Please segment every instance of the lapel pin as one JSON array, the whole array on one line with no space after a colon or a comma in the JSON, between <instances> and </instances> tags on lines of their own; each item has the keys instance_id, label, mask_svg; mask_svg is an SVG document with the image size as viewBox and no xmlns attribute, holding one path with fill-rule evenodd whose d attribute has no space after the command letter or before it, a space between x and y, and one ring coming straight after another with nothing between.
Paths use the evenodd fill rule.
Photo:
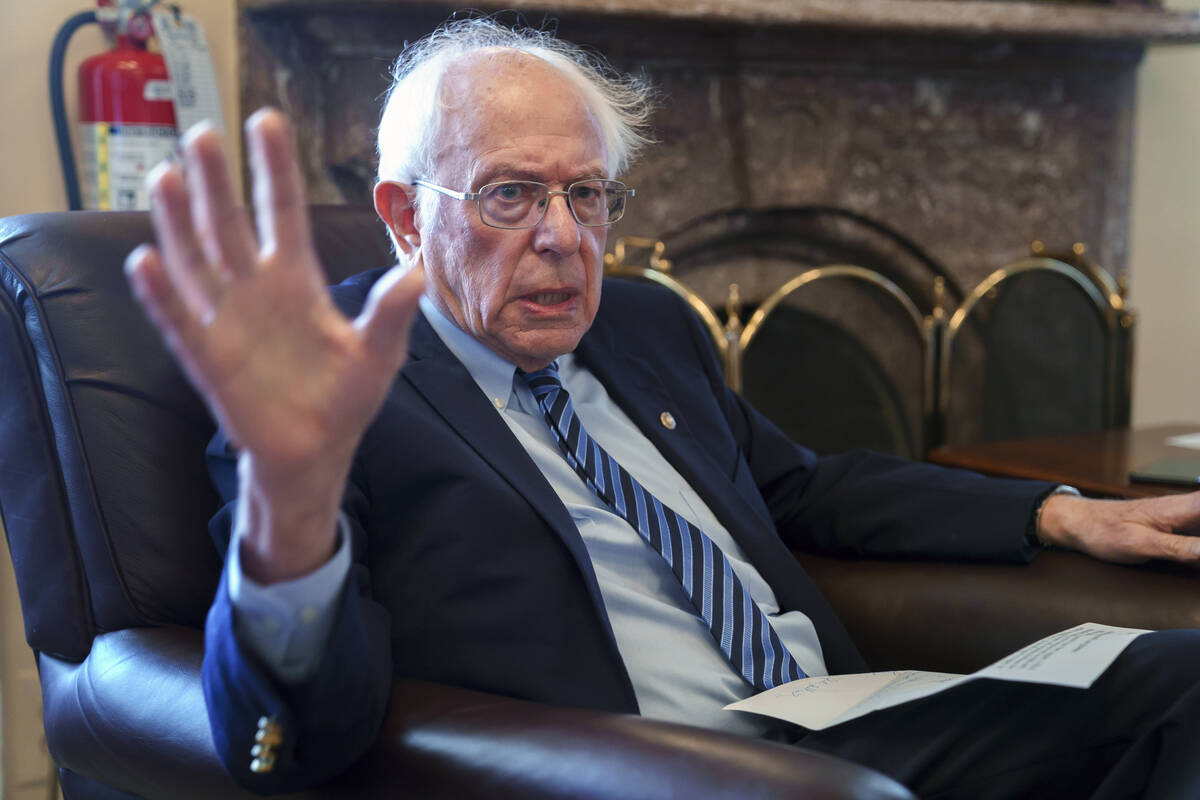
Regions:
<instances>
[{"instance_id":1,"label":"lapel pin","mask_svg":"<svg viewBox=\"0 0 1200 800\"><path fill-rule=\"evenodd\" d=\"M671 413L665 411L660 414L660 422L667 430L674 430L676 427L676 421Z\"/></svg>"}]
</instances>

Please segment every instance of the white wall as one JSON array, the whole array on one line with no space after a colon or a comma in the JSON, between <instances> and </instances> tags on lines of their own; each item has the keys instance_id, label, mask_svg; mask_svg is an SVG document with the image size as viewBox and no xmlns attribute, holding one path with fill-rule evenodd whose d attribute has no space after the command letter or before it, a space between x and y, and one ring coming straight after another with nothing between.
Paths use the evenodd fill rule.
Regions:
<instances>
[{"instance_id":1,"label":"white wall","mask_svg":"<svg viewBox=\"0 0 1200 800\"><path fill-rule=\"evenodd\" d=\"M1156 48L1150 51L1141 70L1135 148L1130 265L1131 279L1130 305L1139 313L1136 335L1133 420L1135 425L1172 421L1200 421L1200 46ZM1167 5L1174 10L1200 10L1200 0L1174 0Z\"/></svg>"},{"instance_id":2,"label":"white wall","mask_svg":"<svg viewBox=\"0 0 1200 800\"><path fill-rule=\"evenodd\" d=\"M0 0L0 75L4 76L0 96L5 112L4 124L0 126L0 216L33 212L65 210L67 203L55 146L46 75L51 44L58 27L71 15L94 7L94 0ZM39 690L33 660L26 644L7 549L0 549L0 723L3 731L0 764L0 798L7 800L45 800L49 784L50 764L43 746ZM212 51L234 158L240 158L240 121L237 109L236 0L180 0L182 7L202 23ZM66 68L68 109L74 119L76 71L81 60L106 49L101 32L93 25L76 32L69 50ZM240 169L234 177L240 182Z\"/></svg>"}]
</instances>

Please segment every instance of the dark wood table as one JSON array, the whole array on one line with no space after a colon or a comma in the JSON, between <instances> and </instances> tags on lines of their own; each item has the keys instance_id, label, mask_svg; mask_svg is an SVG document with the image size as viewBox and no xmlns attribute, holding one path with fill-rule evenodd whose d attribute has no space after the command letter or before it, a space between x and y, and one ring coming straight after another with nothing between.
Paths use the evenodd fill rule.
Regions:
<instances>
[{"instance_id":1,"label":"dark wood table","mask_svg":"<svg viewBox=\"0 0 1200 800\"><path fill-rule=\"evenodd\" d=\"M1091 496L1131 498L1186 492L1190 488L1156 483L1131 482L1128 477L1130 471L1162 458L1200 458L1200 450L1166 445L1166 439L1173 436L1200 432L1200 423L1180 423L1020 440L981 443L936 448L928 454L928 460L943 465L966 468L996 476L1026 478L1068 484Z\"/></svg>"}]
</instances>

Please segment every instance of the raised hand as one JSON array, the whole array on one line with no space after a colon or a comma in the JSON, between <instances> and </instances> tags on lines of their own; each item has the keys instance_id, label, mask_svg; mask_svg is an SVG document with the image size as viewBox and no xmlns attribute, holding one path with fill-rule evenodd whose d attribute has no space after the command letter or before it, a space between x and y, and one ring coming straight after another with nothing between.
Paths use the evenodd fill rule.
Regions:
<instances>
[{"instance_id":1,"label":"raised hand","mask_svg":"<svg viewBox=\"0 0 1200 800\"><path fill-rule=\"evenodd\" d=\"M1039 537L1047 543L1079 550L1100 559L1121 563L1137 563L1153 559L1162 559L1200 565L1200 508L1200 492L1126 501L1096 500L1056 494L1047 499L1039 520Z\"/></svg>"},{"instance_id":2,"label":"raised hand","mask_svg":"<svg viewBox=\"0 0 1200 800\"><path fill-rule=\"evenodd\" d=\"M218 135L209 127L196 126L184 139L183 164L163 164L149 177L152 215L159 246L143 245L130 255L125 266L135 292L217 420L240 449L239 533L244 570L252 577L267 582L294 577L319 566L334 550L337 510L353 453L406 357L408 335L424 280L420 268L395 267L376 284L360 317L349 321L329 299L309 230L305 196L290 128L281 113L264 109L246 123L258 236L237 201Z\"/></svg>"}]
</instances>

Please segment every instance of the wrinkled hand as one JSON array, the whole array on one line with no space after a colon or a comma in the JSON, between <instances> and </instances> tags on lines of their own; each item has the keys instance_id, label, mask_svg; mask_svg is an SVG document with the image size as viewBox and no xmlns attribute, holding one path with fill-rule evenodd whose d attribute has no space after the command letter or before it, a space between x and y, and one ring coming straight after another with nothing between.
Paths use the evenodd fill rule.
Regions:
<instances>
[{"instance_id":1,"label":"wrinkled hand","mask_svg":"<svg viewBox=\"0 0 1200 800\"><path fill-rule=\"evenodd\" d=\"M1138 563L1153 559L1162 559L1200 565L1200 495L1200 491L1188 494L1120 501L1087 499L1065 495L1054 495L1047 499L1039 519L1038 536L1046 543L1081 551L1100 559L1121 563Z\"/></svg>"},{"instance_id":2,"label":"wrinkled hand","mask_svg":"<svg viewBox=\"0 0 1200 800\"><path fill-rule=\"evenodd\" d=\"M246 572L261 580L279 580L309 571L333 553L337 509L354 450L405 359L408 336L423 283L420 269L394 268L376 284L360 317L349 321L330 300L309 230L305 195L290 128L281 113L267 110L256 113L247 123L258 237L238 204L219 138L211 127L196 127L184 138L183 165L163 164L149 178L153 222L159 246L142 245L125 263L134 291L213 414L240 450L242 555Z\"/></svg>"}]
</instances>

